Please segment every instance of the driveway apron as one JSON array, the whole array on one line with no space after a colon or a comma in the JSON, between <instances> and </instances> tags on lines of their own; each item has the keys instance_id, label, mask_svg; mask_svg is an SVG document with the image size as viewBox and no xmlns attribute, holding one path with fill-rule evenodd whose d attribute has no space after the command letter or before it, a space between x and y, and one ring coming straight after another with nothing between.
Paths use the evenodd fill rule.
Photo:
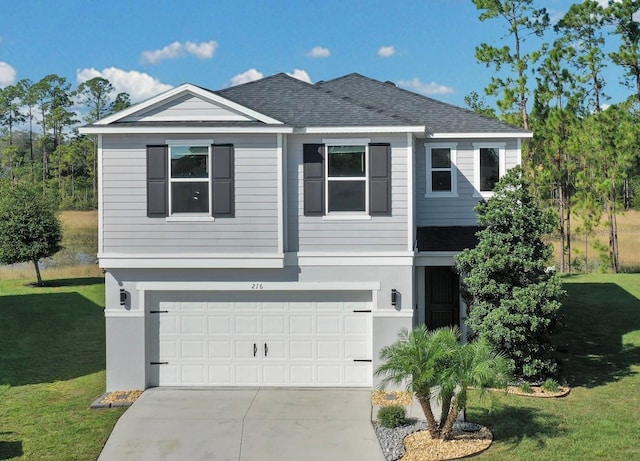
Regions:
<instances>
[{"instance_id":1,"label":"driveway apron","mask_svg":"<svg viewBox=\"0 0 640 461\"><path fill-rule=\"evenodd\" d=\"M155 388L146 391L119 419L102 452L98 461L277 461L303 460L308 461L346 460L385 461L371 424L371 395L369 390L331 389L180 389Z\"/></svg>"}]
</instances>

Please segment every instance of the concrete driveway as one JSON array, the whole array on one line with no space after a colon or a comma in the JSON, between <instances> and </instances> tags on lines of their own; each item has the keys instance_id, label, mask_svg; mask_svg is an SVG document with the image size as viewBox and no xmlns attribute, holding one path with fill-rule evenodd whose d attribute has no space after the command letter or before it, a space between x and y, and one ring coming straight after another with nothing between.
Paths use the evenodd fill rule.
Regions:
<instances>
[{"instance_id":1,"label":"concrete driveway","mask_svg":"<svg viewBox=\"0 0 640 461\"><path fill-rule=\"evenodd\" d=\"M154 388L146 391L119 419L102 452L98 461L200 461L307 461L348 460L385 461L371 424L371 395L369 390L305 389L176 389Z\"/></svg>"}]
</instances>

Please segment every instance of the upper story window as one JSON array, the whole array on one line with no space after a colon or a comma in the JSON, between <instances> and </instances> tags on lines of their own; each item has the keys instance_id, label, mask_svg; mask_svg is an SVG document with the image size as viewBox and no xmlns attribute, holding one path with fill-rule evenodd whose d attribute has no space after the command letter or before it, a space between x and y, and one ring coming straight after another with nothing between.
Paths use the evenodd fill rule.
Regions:
<instances>
[{"instance_id":1,"label":"upper story window","mask_svg":"<svg viewBox=\"0 0 640 461\"><path fill-rule=\"evenodd\" d=\"M327 212L367 212L367 148L366 144L358 145L327 145L327 160L326 164L327 172L326 178L327 182Z\"/></svg>"},{"instance_id":2,"label":"upper story window","mask_svg":"<svg viewBox=\"0 0 640 461\"><path fill-rule=\"evenodd\" d=\"M213 140L179 140L169 141L162 145L147 145L147 217L164 218L168 220L211 220L215 217L233 217L235 213L235 187L234 146L229 144L213 144Z\"/></svg>"},{"instance_id":3,"label":"upper story window","mask_svg":"<svg viewBox=\"0 0 640 461\"><path fill-rule=\"evenodd\" d=\"M445 144L426 144L426 196L444 196L455 197L457 194L456 143L449 143Z\"/></svg>"},{"instance_id":4,"label":"upper story window","mask_svg":"<svg viewBox=\"0 0 640 461\"><path fill-rule=\"evenodd\" d=\"M368 219L372 216L391 216L391 147L389 143L370 143L368 139L329 139L320 144L303 144L303 204L305 216L325 216L329 219Z\"/></svg>"},{"instance_id":5,"label":"upper story window","mask_svg":"<svg viewBox=\"0 0 640 461\"><path fill-rule=\"evenodd\" d=\"M474 143L474 184L476 191L476 195L487 196L492 195L495 185L506 172L505 143Z\"/></svg>"},{"instance_id":6,"label":"upper story window","mask_svg":"<svg viewBox=\"0 0 640 461\"><path fill-rule=\"evenodd\" d=\"M170 214L185 213L204 214L208 215L210 211L210 149L209 145L198 146L190 145L169 145L170 163L170 181L171 185L169 189L170 197Z\"/></svg>"}]
</instances>

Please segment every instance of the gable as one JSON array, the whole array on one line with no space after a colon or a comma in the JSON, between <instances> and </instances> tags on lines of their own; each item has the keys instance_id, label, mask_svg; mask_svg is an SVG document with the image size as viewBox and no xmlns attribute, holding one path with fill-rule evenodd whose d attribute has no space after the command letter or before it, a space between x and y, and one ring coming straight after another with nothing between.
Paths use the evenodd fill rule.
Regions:
<instances>
[{"instance_id":1,"label":"gable","mask_svg":"<svg viewBox=\"0 0 640 461\"><path fill-rule=\"evenodd\" d=\"M141 121L145 122L168 121L255 121L256 119L231 108L223 104L204 99L197 95L187 93L154 107L144 109L138 112L132 114L120 120L124 122Z\"/></svg>"}]
</instances>

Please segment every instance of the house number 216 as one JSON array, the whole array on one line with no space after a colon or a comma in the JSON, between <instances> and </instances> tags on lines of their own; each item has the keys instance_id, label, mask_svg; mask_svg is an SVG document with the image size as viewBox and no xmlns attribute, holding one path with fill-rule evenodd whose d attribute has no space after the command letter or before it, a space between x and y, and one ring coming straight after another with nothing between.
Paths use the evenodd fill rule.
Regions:
<instances>
[{"instance_id":1,"label":"house number 216","mask_svg":"<svg viewBox=\"0 0 640 461\"><path fill-rule=\"evenodd\" d=\"M252 283L251 285L251 289L254 290L262 290L264 288L263 283Z\"/></svg>"}]
</instances>

